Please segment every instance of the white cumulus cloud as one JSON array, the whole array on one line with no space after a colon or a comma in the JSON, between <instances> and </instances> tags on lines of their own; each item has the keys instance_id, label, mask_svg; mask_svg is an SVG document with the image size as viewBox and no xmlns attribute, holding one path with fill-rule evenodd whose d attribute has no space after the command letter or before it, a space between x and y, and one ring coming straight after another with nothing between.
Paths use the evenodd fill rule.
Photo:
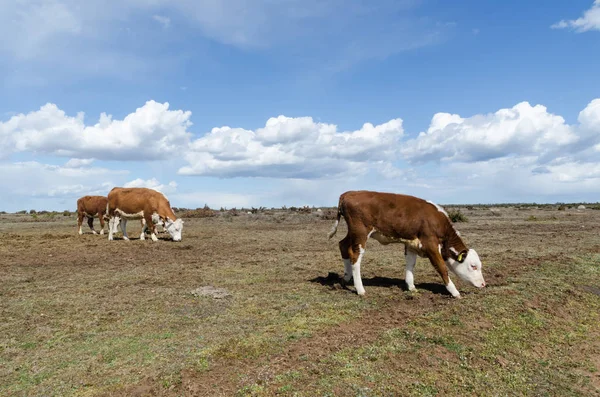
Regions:
<instances>
[{"instance_id":1,"label":"white cumulus cloud","mask_svg":"<svg viewBox=\"0 0 600 397\"><path fill-rule=\"evenodd\" d=\"M170 193L176 191L177 187L177 184L174 180L165 185L159 182L156 178L153 178L146 180L139 178L136 179L128 182L124 184L124 187L143 187L153 189L163 193Z\"/></svg>"},{"instance_id":2,"label":"white cumulus cloud","mask_svg":"<svg viewBox=\"0 0 600 397\"><path fill-rule=\"evenodd\" d=\"M551 28L558 29L571 28L580 33L592 30L600 30L600 0L595 0L591 8L585 11L582 17L574 20L562 20L552 25Z\"/></svg>"},{"instance_id":3,"label":"white cumulus cloud","mask_svg":"<svg viewBox=\"0 0 600 397\"><path fill-rule=\"evenodd\" d=\"M359 131L337 131L337 125L316 122L310 117L293 118L280 116L268 120L265 126L254 131L240 128L223 127L215 128L200 139L193 141L185 157L189 164L178 171L182 175L205 175L225 177L250 176L307 178L308 179L330 177L348 173L364 173L376 163L389 162L395 158L400 140L404 133L401 119L394 119L376 126L366 122Z\"/></svg>"},{"instance_id":4,"label":"white cumulus cloud","mask_svg":"<svg viewBox=\"0 0 600 397\"><path fill-rule=\"evenodd\" d=\"M428 130L419 134L417 138L405 142L401 151L403 156L410 161L419 162L443 160L448 161L470 162L488 160L508 156L526 156L531 155L542 156L554 153L556 150L578 142L579 137L572 127L566 123L563 117L549 113L543 105L532 106L527 102L522 102L509 109L501 109L492 114L480 115L464 118L454 114L440 113L434 115Z\"/></svg>"},{"instance_id":5,"label":"white cumulus cloud","mask_svg":"<svg viewBox=\"0 0 600 397\"><path fill-rule=\"evenodd\" d=\"M189 142L190 134L187 130L191 124L189 120L192 112L179 110L169 110L169 103L162 104L149 100L145 105L128 115L122 120L113 120L111 115L102 113L97 123L93 125L85 125L83 112L74 117L67 115L54 104L49 103L43 106L37 111L13 116L7 122L0 122L0 156L6 156L13 152L27 152L47 154L63 157L92 158L104 160L150 160L167 159L180 152Z\"/></svg>"}]
</instances>

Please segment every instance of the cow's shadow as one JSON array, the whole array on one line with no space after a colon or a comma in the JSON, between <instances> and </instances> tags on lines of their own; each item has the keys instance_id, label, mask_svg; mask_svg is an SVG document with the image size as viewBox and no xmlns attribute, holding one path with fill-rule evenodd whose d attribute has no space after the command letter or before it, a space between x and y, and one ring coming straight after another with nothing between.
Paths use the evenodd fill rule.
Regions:
<instances>
[{"instance_id":1,"label":"cow's shadow","mask_svg":"<svg viewBox=\"0 0 600 397\"><path fill-rule=\"evenodd\" d=\"M362 277L363 286L384 287L397 287L404 291L408 291L406 284L404 279L398 278L382 277L376 276L368 278ZM327 277L319 276L309 280L310 282L317 283L332 289L341 289L339 288L350 290L348 287L353 285L353 281L345 282L342 275L341 277L338 273L329 272ZM418 283L414 286L419 290L426 290L438 295L450 295L445 286L438 283Z\"/></svg>"}]
</instances>

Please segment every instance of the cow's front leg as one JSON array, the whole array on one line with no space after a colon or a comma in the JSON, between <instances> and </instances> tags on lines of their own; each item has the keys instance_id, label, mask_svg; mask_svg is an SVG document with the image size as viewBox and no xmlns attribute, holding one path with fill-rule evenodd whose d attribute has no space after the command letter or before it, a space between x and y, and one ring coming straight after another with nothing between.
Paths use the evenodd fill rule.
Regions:
<instances>
[{"instance_id":1,"label":"cow's front leg","mask_svg":"<svg viewBox=\"0 0 600 397\"><path fill-rule=\"evenodd\" d=\"M116 227L115 225L116 219L115 217L111 217L110 219L109 217L108 228L108 240L111 241L113 240L113 235L115 231Z\"/></svg>"},{"instance_id":2,"label":"cow's front leg","mask_svg":"<svg viewBox=\"0 0 600 397\"><path fill-rule=\"evenodd\" d=\"M147 228L145 221L146 220L142 218L141 223L142 230L141 231L140 240L145 240L145 232Z\"/></svg>"},{"instance_id":3,"label":"cow's front leg","mask_svg":"<svg viewBox=\"0 0 600 397\"><path fill-rule=\"evenodd\" d=\"M454 284L450 279L448 275L448 270L446 265L438 249L432 249L433 247L427 250L427 254L431 262L434 267L438 272L442 278L448 292L455 298L461 298L459 291L456 288Z\"/></svg>"},{"instance_id":4,"label":"cow's front leg","mask_svg":"<svg viewBox=\"0 0 600 397\"><path fill-rule=\"evenodd\" d=\"M127 219L125 218L121 218L121 220L120 224L121 230L123 234L123 239L125 240L129 240L129 239L127 235L126 229Z\"/></svg>"},{"instance_id":5,"label":"cow's front leg","mask_svg":"<svg viewBox=\"0 0 600 397\"><path fill-rule=\"evenodd\" d=\"M151 213L152 212L148 211L148 214L144 213L145 226L149 229L151 233L151 237L152 241L156 242L159 240L158 239L156 235L156 226L153 222Z\"/></svg>"},{"instance_id":6,"label":"cow's front leg","mask_svg":"<svg viewBox=\"0 0 600 397\"><path fill-rule=\"evenodd\" d=\"M413 251L407 250L405 255L406 265L405 276L405 280L407 287L409 291L415 291L416 289L414 282L414 276L413 272L416 264L417 258L417 254Z\"/></svg>"}]
</instances>

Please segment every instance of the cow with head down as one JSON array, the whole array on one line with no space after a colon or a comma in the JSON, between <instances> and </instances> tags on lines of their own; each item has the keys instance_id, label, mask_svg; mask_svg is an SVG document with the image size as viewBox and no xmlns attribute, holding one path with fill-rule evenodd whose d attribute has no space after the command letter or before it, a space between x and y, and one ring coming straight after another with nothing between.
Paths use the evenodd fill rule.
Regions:
<instances>
[{"instance_id":1,"label":"cow with head down","mask_svg":"<svg viewBox=\"0 0 600 397\"><path fill-rule=\"evenodd\" d=\"M402 243L405 247L406 268L405 281L409 290L415 290L413 271L416 263L417 255L428 258L441 277L448 291L454 298L460 298L460 293L448 276L448 268L461 279L474 286L480 288L486 286L482 273L482 264L476 251L467 247L454 227L447 214L440 206L416 197L405 195L367 191L349 191L340 196L336 221L328 237L333 237L336 233L340 218L344 217L348 227L347 236L338 243L345 268L344 279L347 283L353 277L356 291L360 296L365 294L360 272L361 261L365 251L367 240L371 237L385 245L391 243Z\"/></svg>"},{"instance_id":2,"label":"cow with head down","mask_svg":"<svg viewBox=\"0 0 600 397\"><path fill-rule=\"evenodd\" d=\"M92 196L88 195L78 199L77 202L78 230L79 235L83 234L82 228L83 220L86 216L88 225L93 234L98 234L94 229L93 224L94 218L98 218L101 226L100 235L104 234L104 225L107 218L106 214L108 201L106 197L102 196Z\"/></svg>"},{"instance_id":3,"label":"cow with head down","mask_svg":"<svg viewBox=\"0 0 600 397\"><path fill-rule=\"evenodd\" d=\"M128 240L126 229L127 221L133 219L142 219L143 228L140 237L141 240L145 240L145 228L149 228L151 233L151 239L158 242L156 224L162 222L164 228L169 234L174 241L181 241L182 237L183 220L177 218L172 209L168 200L164 194L155 190L146 188L129 188L115 187L108 193L108 200L107 211L109 218L109 240L113 240L113 234L116 230L119 223L125 240Z\"/></svg>"}]
</instances>

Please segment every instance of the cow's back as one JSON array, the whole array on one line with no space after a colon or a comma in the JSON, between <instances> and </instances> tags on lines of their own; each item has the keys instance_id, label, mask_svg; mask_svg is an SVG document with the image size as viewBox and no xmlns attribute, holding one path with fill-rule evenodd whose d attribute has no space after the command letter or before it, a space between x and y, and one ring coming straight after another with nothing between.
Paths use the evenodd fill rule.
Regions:
<instances>
[{"instance_id":1,"label":"cow's back","mask_svg":"<svg viewBox=\"0 0 600 397\"><path fill-rule=\"evenodd\" d=\"M102 196L88 196L81 197L81 198L77 200L77 204L78 212L83 212L91 215L95 215L106 211L108 199Z\"/></svg>"},{"instance_id":2,"label":"cow's back","mask_svg":"<svg viewBox=\"0 0 600 397\"><path fill-rule=\"evenodd\" d=\"M445 232L448 223L446 215L440 211L435 205L424 200L413 196L391 193L367 191L349 191L340 196L341 209L349 228L364 228L369 232L375 228L384 235L398 237L406 239L413 239L433 231L436 235Z\"/></svg>"},{"instance_id":3,"label":"cow's back","mask_svg":"<svg viewBox=\"0 0 600 397\"><path fill-rule=\"evenodd\" d=\"M118 209L126 213L138 213L142 211L156 211L159 207L161 200L166 201L166 198L160 192L145 188L125 188L115 187L110 191L108 196L109 210L113 210Z\"/></svg>"}]
</instances>

